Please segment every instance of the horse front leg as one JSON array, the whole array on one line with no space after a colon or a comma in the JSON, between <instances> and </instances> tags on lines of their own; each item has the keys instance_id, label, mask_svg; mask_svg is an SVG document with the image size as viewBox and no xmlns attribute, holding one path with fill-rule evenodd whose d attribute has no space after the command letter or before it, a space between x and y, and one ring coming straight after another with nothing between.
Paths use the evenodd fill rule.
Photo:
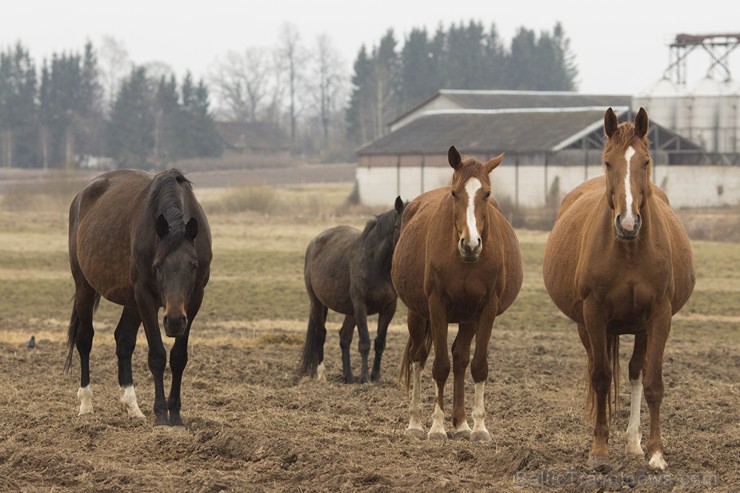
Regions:
<instances>
[{"instance_id":1,"label":"horse front leg","mask_svg":"<svg viewBox=\"0 0 740 493\"><path fill-rule=\"evenodd\" d=\"M438 295L433 293L429 297L429 308L431 333L435 356L432 371L432 375L436 383L436 394L434 410L432 416L432 425L428 433L428 439L435 439L447 440L447 435L444 426L444 387L450 371L450 362L447 345L448 326L446 308Z\"/></svg>"},{"instance_id":2,"label":"horse front leg","mask_svg":"<svg viewBox=\"0 0 740 493\"><path fill-rule=\"evenodd\" d=\"M148 364L152 374L155 391L155 398L153 407L155 416L155 425L169 425L167 406L164 391L164 373L166 365L166 352L164 347L158 322L158 309L155 301L148 296L144 295L140 295L137 290L136 300L138 305L139 311L144 327L148 345Z\"/></svg>"},{"instance_id":3,"label":"horse front leg","mask_svg":"<svg viewBox=\"0 0 740 493\"><path fill-rule=\"evenodd\" d=\"M475 332L475 338L476 342L474 354L471 366L471 372L475 387L473 410L472 414L474 421L473 429L470 437L471 441L476 441L487 442L492 439L485 425L485 405L484 401L485 387L488 376L488 348L491 336L494 321L498 306L495 300L482 310Z\"/></svg>"},{"instance_id":4,"label":"horse front leg","mask_svg":"<svg viewBox=\"0 0 740 493\"><path fill-rule=\"evenodd\" d=\"M369 331L367 323L367 305L363 302L358 302L353 305L354 313L354 317L358 330L358 348L361 358L360 383L364 384L368 382L369 378L369 369L368 360L371 343L370 342Z\"/></svg>"},{"instance_id":5,"label":"horse front leg","mask_svg":"<svg viewBox=\"0 0 740 493\"><path fill-rule=\"evenodd\" d=\"M648 405L650 417L650 435L647 445L650 467L661 471L666 469L667 464L663 456L663 445L660 427L660 408L664 392L664 387L662 373L663 355L665 346L671 327L671 303L667 301L658 307L652 321L647 328L647 356L645 373L643 382L645 398Z\"/></svg>"},{"instance_id":6,"label":"horse front leg","mask_svg":"<svg viewBox=\"0 0 740 493\"><path fill-rule=\"evenodd\" d=\"M635 335L633 352L629 364L629 379L631 390L631 399L629 423L626 432L626 451L629 453L642 456L644 452L640 444L641 440L640 422L641 410L641 404L643 392L642 379L642 374L644 370L647 347L647 333L643 332Z\"/></svg>"},{"instance_id":7,"label":"horse front leg","mask_svg":"<svg viewBox=\"0 0 740 493\"><path fill-rule=\"evenodd\" d=\"M121 399L121 405L131 419L143 419L144 415L139 408L134 387L132 372L132 354L135 348L138 329L141 322L137 308L133 307L124 307L119 321L114 333L116 342L116 353L118 360L118 375L119 385L123 392Z\"/></svg>"},{"instance_id":8,"label":"horse front leg","mask_svg":"<svg viewBox=\"0 0 740 493\"><path fill-rule=\"evenodd\" d=\"M460 323L458 334L455 339L452 346L453 366L453 402L452 421L454 429L454 439L461 439L469 438L471 434L471 430L468 424L465 406L464 385L465 375L470 359L470 348L473 337L475 333L475 324L471 323Z\"/></svg>"},{"instance_id":9,"label":"horse front leg","mask_svg":"<svg viewBox=\"0 0 740 493\"><path fill-rule=\"evenodd\" d=\"M590 359L589 363L590 377L590 402L595 401L595 419L592 445L589 455L588 464L593 467L608 463L608 449L609 427L607 411L609 391L612 379L611 367L607 350L607 322L603 314L604 308L588 298L584 304L584 320L590 346Z\"/></svg>"},{"instance_id":10,"label":"horse front leg","mask_svg":"<svg viewBox=\"0 0 740 493\"><path fill-rule=\"evenodd\" d=\"M181 407L181 402L180 398L181 392L181 386L183 373L188 361L188 344L190 328L192 323L192 318L189 317L188 326L184 334L176 339L170 354L170 366L172 373L172 380L170 392L167 402L167 408L169 412L169 416L168 423L173 426L182 426L182 421L180 413Z\"/></svg>"},{"instance_id":11,"label":"horse front leg","mask_svg":"<svg viewBox=\"0 0 740 493\"><path fill-rule=\"evenodd\" d=\"M393 318L397 307L397 301L395 300L380 311L378 318L378 326L376 338L374 344L375 357L374 358L373 367L370 376L371 381L376 382L380 380L380 371L382 356L385 348L387 333L389 325Z\"/></svg>"}]
</instances>

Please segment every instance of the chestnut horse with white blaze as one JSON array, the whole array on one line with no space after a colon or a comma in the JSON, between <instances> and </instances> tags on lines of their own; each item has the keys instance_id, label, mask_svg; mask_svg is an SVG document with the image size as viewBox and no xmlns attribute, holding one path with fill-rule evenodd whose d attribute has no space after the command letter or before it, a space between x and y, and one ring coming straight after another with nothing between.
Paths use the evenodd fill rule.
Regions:
<instances>
[{"instance_id":1,"label":"chestnut horse with white blaze","mask_svg":"<svg viewBox=\"0 0 740 493\"><path fill-rule=\"evenodd\" d=\"M424 436L420 398L421 373L432 345L435 355L432 374L436 384L436 396L431 428L426 436L430 439L447 439L444 423L444 387L451 368L447 340L449 323L459 323L459 330L452 345L453 393L452 423L455 438L469 438L474 441L489 441L491 437L485 426L484 391L488 373L488 346L495 317L505 311L517 297L522 283L522 264L518 241L513 229L501 213L492 197L489 173L503 161L503 153L483 164L472 158L463 159L454 146L448 152L449 163L454 170L451 186L423 193L407 205L402 218L401 232L392 262L392 279L398 295L408 308L409 338L404 352L400 377L407 391L411 385L410 418L405 434L420 438ZM475 387L473 414L474 423L472 431L467 422L464 398L464 377L470 358L470 347L474 337L476 342L471 371Z\"/></svg>"},{"instance_id":2,"label":"chestnut horse with white blaze","mask_svg":"<svg viewBox=\"0 0 740 493\"><path fill-rule=\"evenodd\" d=\"M671 326L671 318L689 299L695 283L695 269L689 239L681 223L670 207L666 194L651 181L652 161L649 149L647 112L641 107L633 122L620 123L610 107L606 112L604 122L606 141L603 153L604 175L585 182L565 196L545 249L543 270L546 289L557 307L577 324L580 338L587 352L590 383L589 402L595 423L589 461L592 466L608 462L608 444L611 403L609 397L613 379L615 406L618 399L619 365L619 335L634 334L634 347L629 364L631 400L626 449L628 453L642 455L640 424L640 409L643 389L650 413L650 433L647 445L650 468L661 470L666 469L660 427L660 408L664 392L662 373L663 353Z\"/></svg>"}]
</instances>

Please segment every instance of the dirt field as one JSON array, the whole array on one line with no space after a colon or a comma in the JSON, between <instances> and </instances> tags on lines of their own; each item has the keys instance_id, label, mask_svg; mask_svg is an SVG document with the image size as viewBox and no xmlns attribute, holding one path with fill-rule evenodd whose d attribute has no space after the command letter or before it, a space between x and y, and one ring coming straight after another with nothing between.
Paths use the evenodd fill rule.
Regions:
<instances>
[{"instance_id":1,"label":"dirt field","mask_svg":"<svg viewBox=\"0 0 740 493\"><path fill-rule=\"evenodd\" d=\"M626 456L624 449L629 403L625 372L631 338L622 337L622 403L612 423L610 466L594 471L586 467L591 430L583 415L585 355L574 327L556 310L543 289L541 269L545 232L518 231L525 262L525 283L516 304L496 321L489 353L490 369L486 397L487 426L494 439L489 445L449 440L445 443L409 440L404 436L409 402L395 380L405 339L404 310L400 309L389 333L380 384L342 384L337 315L332 316L325 351L329 382L321 383L295 377L309 304L302 283L302 256L306 244L317 232L336 224L363 225L370 213L341 205L352 184L285 186L275 189L278 213L222 212L209 215L214 237L214 262L204 304L192 330L190 356L183 383L183 428L153 427L153 387L146 361L146 343L141 330L133 362L137 394L146 421L132 423L119 407L113 330L121 310L103 301L96 317L96 334L91 360L95 414L78 418L79 363L75 352L73 371L63 374L67 322L73 290L66 260L66 208L73 190L32 181L35 194L15 183L0 188L0 408L0 491L532 491L736 491L740 482L740 249L737 244L694 241L699 279L693 297L674 322L665 357L666 395L661 412L668 470L661 474L649 471L646 460ZM207 210L219 210L223 189L196 189ZM429 371L424 374L423 407L429 424L434 393ZM643 403L643 446L648 429L647 406ZM35 334L39 347L29 351L24 345ZM359 370L359 355L352 350L355 375ZM473 387L469 384L467 402L470 409Z\"/></svg>"}]
</instances>

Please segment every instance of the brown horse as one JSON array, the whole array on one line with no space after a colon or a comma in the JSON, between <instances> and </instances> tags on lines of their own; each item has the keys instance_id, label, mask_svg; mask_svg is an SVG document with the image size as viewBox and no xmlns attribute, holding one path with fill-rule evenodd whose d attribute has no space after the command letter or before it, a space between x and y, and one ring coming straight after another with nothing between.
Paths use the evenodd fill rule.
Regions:
<instances>
[{"instance_id":1,"label":"brown horse","mask_svg":"<svg viewBox=\"0 0 740 493\"><path fill-rule=\"evenodd\" d=\"M131 361L139 326L143 322L149 348L148 361L155 385L154 411L156 424L182 425L180 391L183 371L187 363L187 345L192 322L198 312L209 277L212 256L210 229L205 215L194 195L189 181L178 170L169 170L156 175L134 170L118 170L98 176L76 196L71 205L69 219L69 252L71 269L75 284L74 304L68 334L69 350L66 369L71 365L73 346L77 347L81 362L80 415L93 412L89 370L89 358L93 337L93 312L101 296L124 307L115 332L119 384L124 392L121 401L130 418L143 418L137 402L133 384ZM163 378L166 364L166 355L158 322L158 309L164 306L163 324L166 335L175 338L171 353L172 384L169 397L165 402Z\"/></svg>"},{"instance_id":2,"label":"brown horse","mask_svg":"<svg viewBox=\"0 0 740 493\"><path fill-rule=\"evenodd\" d=\"M393 258L392 277L397 293L408 308L408 324L409 336L402 361L400 377L408 391L411 381L410 419L406 434L420 438L424 436L420 399L421 373L433 342L435 356L432 373L436 386L436 397L431 427L427 436L431 439L447 439L444 424L444 388L450 369L447 341L448 323L459 323L459 329L452 346L454 380L452 422L456 438L468 437L475 441L490 441L490 435L485 426L484 392L488 371L487 351L495 317L505 311L516 298L522 283L522 262L517 237L492 198L489 173L503 161L503 153L483 164L472 158L462 159L456 148L450 147L448 154L449 163L454 170L451 186L425 192L409 203L403 215L400 238ZM471 368L475 389L472 434L467 422L464 400L464 375L470 359L470 346L474 337L476 341Z\"/></svg>"},{"instance_id":3,"label":"brown horse","mask_svg":"<svg viewBox=\"0 0 740 493\"><path fill-rule=\"evenodd\" d=\"M325 380L323 351L326 334L325 322L328 308L346 315L340 331L344 383L354 383L350 362L350 347L355 326L357 326L359 339L358 348L362 359L360 375L360 383L368 383L368 357L370 346L367 316L378 313L378 327L375 342L375 354L370 379L376 382L380 377L380 368L388 327L396 311L397 297L390 278L391 260L398 237L402 213L405 205L399 195L396 199L394 208L380 215L367 223L363 231L347 226L334 227L321 233L309 243L305 256L304 277L306 287L311 303L307 332L299 372L303 375L317 376L319 380Z\"/></svg>"},{"instance_id":4,"label":"brown horse","mask_svg":"<svg viewBox=\"0 0 740 493\"><path fill-rule=\"evenodd\" d=\"M547 242L544 259L544 281L549 294L559 309L577 324L580 338L587 352L590 383L589 401L595 421L589 464L598 465L608 461L608 442L611 407L609 396L613 378L615 406L618 398L619 365L618 361L619 335L634 334L634 348L629 364L629 377L631 388L631 405L626 447L628 452L641 455L640 408L643 388L650 415L650 435L647 445L650 467L665 470L659 415L664 389L662 375L663 352L670 329L672 316L688 301L695 282L694 262L687 234L670 207L665 193L651 182L652 162L649 150L647 113L641 108L632 122L619 123L615 114L610 107L605 114L604 127L606 139L603 155L605 174L581 184L564 198L555 224Z\"/></svg>"}]
</instances>

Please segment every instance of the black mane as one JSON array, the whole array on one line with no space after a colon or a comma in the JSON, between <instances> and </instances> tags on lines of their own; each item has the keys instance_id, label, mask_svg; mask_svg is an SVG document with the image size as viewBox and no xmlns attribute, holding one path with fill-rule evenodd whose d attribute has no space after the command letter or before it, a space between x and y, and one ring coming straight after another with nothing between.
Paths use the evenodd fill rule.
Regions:
<instances>
[{"instance_id":1,"label":"black mane","mask_svg":"<svg viewBox=\"0 0 740 493\"><path fill-rule=\"evenodd\" d=\"M179 187L183 186L192 191L192 184L178 169L170 169L155 176L151 186L148 201L150 215L156 223L159 216L163 215L169 226L169 233L158 241L154 258L155 264L179 246L185 235L185 227L189 218L185 217L184 207L179 194Z\"/></svg>"}]
</instances>

